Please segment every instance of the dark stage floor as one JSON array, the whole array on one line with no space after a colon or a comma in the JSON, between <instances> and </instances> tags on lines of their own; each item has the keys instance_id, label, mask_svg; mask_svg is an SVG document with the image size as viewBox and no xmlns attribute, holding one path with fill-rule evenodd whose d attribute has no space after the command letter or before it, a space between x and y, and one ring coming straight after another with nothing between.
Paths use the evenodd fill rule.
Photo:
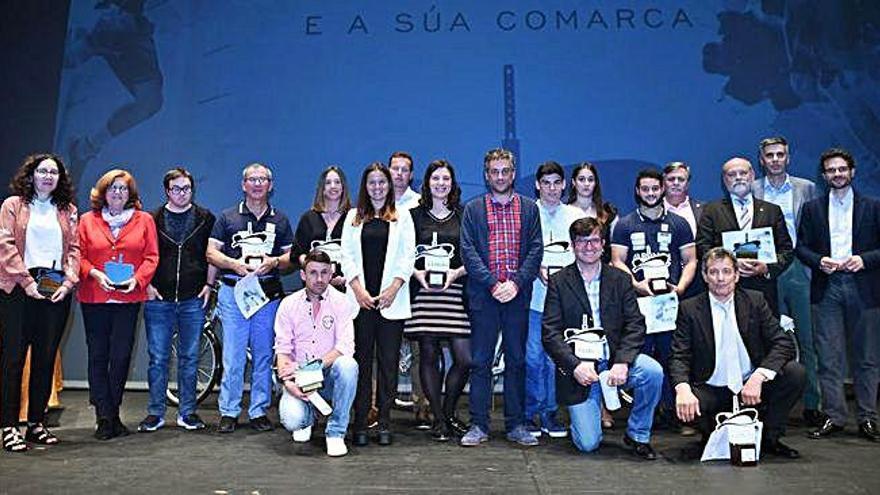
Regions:
<instances>
[{"instance_id":1,"label":"dark stage floor","mask_svg":"<svg viewBox=\"0 0 880 495\"><path fill-rule=\"evenodd\" d=\"M190 433L171 426L152 434L137 434L101 443L92 437L94 417L85 391L68 391L63 393L64 410L59 428L54 429L64 443L50 449L34 449L23 455L0 452L0 493L158 493L242 494L437 493L657 493L880 493L880 446L855 437L855 426L851 434L838 439L814 441L804 438L804 427L792 427L785 442L800 450L804 458L797 461L765 460L758 468L735 468L726 463L702 464L681 459L681 450L696 440L666 432L656 432L653 443L662 456L655 462L640 462L621 446L623 419L618 419L618 428L608 433L598 454L578 455L568 439L542 440L539 447L524 449L504 441L501 435L501 411L495 409L492 442L468 450L453 443L437 444L424 432L414 430L410 412L395 411L395 444L389 447L351 448L348 457L332 459L325 456L323 434L314 435L311 444L293 444L289 435L280 428L271 433L257 434L245 426L231 435L221 435L212 430ZM131 392L125 397L123 419L132 430L144 415L146 393ZM205 421L217 422L215 401L209 398L200 412ZM170 410L167 418L172 420L176 411Z\"/></svg>"}]
</instances>

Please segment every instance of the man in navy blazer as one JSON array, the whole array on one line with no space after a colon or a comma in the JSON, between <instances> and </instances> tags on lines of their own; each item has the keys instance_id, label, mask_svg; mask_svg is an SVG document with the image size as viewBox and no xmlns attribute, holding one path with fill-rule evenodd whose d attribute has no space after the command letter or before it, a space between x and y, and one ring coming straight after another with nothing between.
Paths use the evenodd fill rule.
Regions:
<instances>
[{"instance_id":1,"label":"man in navy blazer","mask_svg":"<svg viewBox=\"0 0 880 495\"><path fill-rule=\"evenodd\" d=\"M484 156L484 173L490 192L470 201L464 208L461 227L461 257L468 274L467 295L470 313L472 358L470 400L472 427L461 439L462 446L475 446L488 440L492 379L491 371L498 334L502 334L505 357L504 396L505 427L507 440L526 446L538 445L538 441L525 428L525 349L528 330L528 314L533 282L537 275L543 255L543 241L538 208L533 200L514 192L513 187L516 172L514 156L509 150L493 149Z\"/></svg>"},{"instance_id":2,"label":"man in navy blazer","mask_svg":"<svg viewBox=\"0 0 880 495\"><path fill-rule=\"evenodd\" d=\"M812 439L830 437L842 431L848 417L843 384L849 347L851 359L849 368L853 377L860 436L875 442L880 441L880 432L877 427L878 341L880 330L880 201L857 193L852 187L856 164L851 154L844 149L832 148L821 154L820 169L830 192L805 204L798 232L797 256L812 270L811 291L816 348L819 358L819 381L824 412L829 417L821 427L809 434Z\"/></svg>"}]
</instances>

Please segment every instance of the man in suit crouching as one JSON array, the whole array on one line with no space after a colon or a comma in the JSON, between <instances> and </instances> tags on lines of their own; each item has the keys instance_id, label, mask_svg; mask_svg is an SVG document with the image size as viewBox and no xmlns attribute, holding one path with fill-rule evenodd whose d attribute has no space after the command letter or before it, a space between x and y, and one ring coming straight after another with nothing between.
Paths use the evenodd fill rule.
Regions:
<instances>
[{"instance_id":1,"label":"man in suit crouching","mask_svg":"<svg viewBox=\"0 0 880 495\"><path fill-rule=\"evenodd\" d=\"M792 339L784 333L761 293L736 287L740 277L735 256L724 248L711 248L703 257L702 269L708 292L682 302L679 310L669 363L670 381L675 388L677 416L684 422L697 421L703 433L704 443L713 429L716 412L732 410L732 397L739 394L742 405L757 407L764 424L761 453L792 459L800 457L798 451L784 444L779 440L784 434L787 419L792 408L801 396L805 383L805 368L795 361L795 349Z\"/></svg>"}]
</instances>

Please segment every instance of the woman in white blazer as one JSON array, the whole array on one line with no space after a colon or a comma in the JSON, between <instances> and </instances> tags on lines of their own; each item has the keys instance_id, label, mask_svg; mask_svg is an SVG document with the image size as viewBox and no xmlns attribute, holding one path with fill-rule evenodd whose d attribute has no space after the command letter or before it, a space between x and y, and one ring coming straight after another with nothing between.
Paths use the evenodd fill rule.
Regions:
<instances>
[{"instance_id":1,"label":"woman in white blazer","mask_svg":"<svg viewBox=\"0 0 880 495\"><path fill-rule=\"evenodd\" d=\"M396 393L399 351L404 321L411 317L408 282L413 270L415 258L415 233L409 211L396 210L390 172L382 163L374 162L364 170L360 184L357 206L346 215L342 233L342 263L344 275L351 289L348 294L355 299L360 309L355 321L355 358L359 365L358 384L354 407L354 446L366 446L369 441L367 434L367 416L371 406L373 355L376 348L378 371L377 390L378 424L378 444L390 445L392 441L390 429L390 410Z\"/></svg>"}]
</instances>

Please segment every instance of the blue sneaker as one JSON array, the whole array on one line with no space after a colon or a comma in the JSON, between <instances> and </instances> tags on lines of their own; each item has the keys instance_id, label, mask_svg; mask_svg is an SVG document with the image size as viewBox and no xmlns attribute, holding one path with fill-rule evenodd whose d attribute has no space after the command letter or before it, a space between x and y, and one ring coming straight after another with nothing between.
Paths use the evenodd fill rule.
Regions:
<instances>
[{"instance_id":1,"label":"blue sneaker","mask_svg":"<svg viewBox=\"0 0 880 495\"><path fill-rule=\"evenodd\" d=\"M153 432L163 427L165 424L164 418L156 415L148 415L144 420L139 423L137 430L139 432Z\"/></svg>"},{"instance_id":2,"label":"blue sneaker","mask_svg":"<svg viewBox=\"0 0 880 495\"><path fill-rule=\"evenodd\" d=\"M489 440L488 434L481 429L478 425L474 424L460 440L460 445L466 447L477 446Z\"/></svg>"},{"instance_id":3,"label":"blue sneaker","mask_svg":"<svg viewBox=\"0 0 880 495\"><path fill-rule=\"evenodd\" d=\"M524 425L526 429L532 436L536 438L540 438L542 434L542 428L538 426L534 420L528 420Z\"/></svg>"},{"instance_id":4,"label":"blue sneaker","mask_svg":"<svg viewBox=\"0 0 880 495\"><path fill-rule=\"evenodd\" d=\"M534 446L539 445L538 440L533 436L529 432L524 425L519 425L511 431L507 433L506 438L507 440L523 446Z\"/></svg>"},{"instance_id":5,"label":"blue sneaker","mask_svg":"<svg viewBox=\"0 0 880 495\"><path fill-rule=\"evenodd\" d=\"M555 414L549 414L542 417L541 431L552 438L564 438L568 436L567 428L557 420Z\"/></svg>"},{"instance_id":6,"label":"blue sneaker","mask_svg":"<svg viewBox=\"0 0 880 495\"><path fill-rule=\"evenodd\" d=\"M206 425L197 414L193 413L184 416L177 416L177 424L178 426L190 431L197 430L201 430L206 428Z\"/></svg>"}]
</instances>

